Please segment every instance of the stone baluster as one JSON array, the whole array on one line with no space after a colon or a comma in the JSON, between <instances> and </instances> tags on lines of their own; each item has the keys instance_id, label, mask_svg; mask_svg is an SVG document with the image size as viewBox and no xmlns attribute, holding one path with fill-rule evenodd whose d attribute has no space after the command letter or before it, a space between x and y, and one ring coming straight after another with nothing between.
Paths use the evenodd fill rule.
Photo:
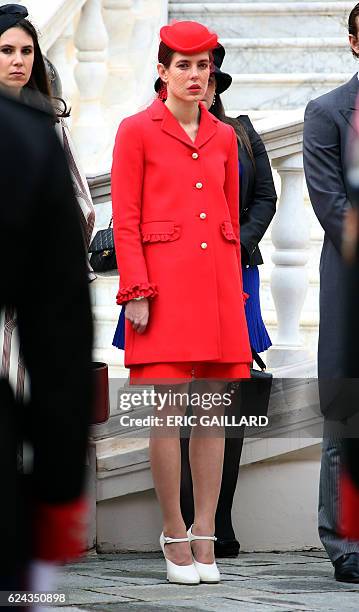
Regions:
<instances>
[{"instance_id":1,"label":"stone baluster","mask_svg":"<svg viewBox=\"0 0 359 612\"><path fill-rule=\"evenodd\" d=\"M168 4L167 0L140 0L137 6L137 13L131 47L131 55L137 78L137 98L140 106L146 106L153 100L155 95L154 88L154 82L157 77L156 67L159 41L159 33L161 26L168 22Z\"/></svg>"},{"instance_id":2,"label":"stone baluster","mask_svg":"<svg viewBox=\"0 0 359 612\"><path fill-rule=\"evenodd\" d=\"M72 22L65 30L63 33L50 48L47 55L58 71L61 80L62 90L62 96L70 108L74 106L78 92L77 86L74 77L74 63L73 30L74 30Z\"/></svg>"},{"instance_id":3,"label":"stone baluster","mask_svg":"<svg viewBox=\"0 0 359 612\"><path fill-rule=\"evenodd\" d=\"M103 112L101 101L107 76L107 61L108 35L103 21L101 0L88 0L82 9L74 40L77 51L77 58L78 62L75 68L75 78L79 91L79 103L78 114L75 118L74 127L72 131L78 151L88 173L100 171L99 162L101 154L108 144L108 131Z\"/></svg>"},{"instance_id":4,"label":"stone baluster","mask_svg":"<svg viewBox=\"0 0 359 612\"><path fill-rule=\"evenodd\" d=\"M131 61L130 46L131 38L135 21L135 13L133 9L133 0L103 0L104 16L104 21L107 31L109 39L109 50L108 75L103 97L103 102L106 107L111 109L113 116L116 112L117 119L136 110L138 106L136 100L136 84L134 67Z\"/></svg>"},{"instance_id":5,"label":"stone baluster","mask_svg":"<svg viewBox=\"0 0 359 612\"><path fill-rule=\"evenodd\" d=\"M281 180L281 193L277 212L273 220L272 233L272 240L275 250L272 256L272 260L275 265L271 277L271 290L276 310L278 323L277 334L274 345L268 352L268 363L270 367L278 367L289 366L307 361L308 355L301 340L299 326L301 313L308 287L308 281L306 265L309 253L310 224L304 206L303 179L304 179L302 153L300 151L289 155L272 159L272 165L279 173Z\"/></svg>"}]
</instances>

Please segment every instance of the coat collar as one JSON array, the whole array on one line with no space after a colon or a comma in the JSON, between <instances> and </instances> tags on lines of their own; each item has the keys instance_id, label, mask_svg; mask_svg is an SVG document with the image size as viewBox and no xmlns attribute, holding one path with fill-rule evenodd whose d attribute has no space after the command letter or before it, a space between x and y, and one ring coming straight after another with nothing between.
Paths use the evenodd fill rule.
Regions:
<instances>
[{"instance_id":1,"label":"coat collar","mask_svg":"<svg viewBox=\"0 0 359 612\"><path fill-rule=\"evenodd\" d=\"M161 121L161 129L168 134L184 143L186 145L196 150L205 144L216 134L218 119L211 114L207 110L201 102L199 103L201 111L200 123L195 142L192 142L188 135L163 102L158 99L151 104L151 106L147 109L153 121Z\"/></svg>"},{"instance_id":2,"label":"coat collar","mask_svg":"<svg viewBox=\"0 0 359 612\"><path fill-rule=\"evenodd\" d=\"M357 103L357 99L359 91L359 80L357 72L352 78L346 85L346 93L345 102L340 110L340 112L350 125L354 128L354 122L353 111L355 111Z\"/></svg>"}]
</instances>

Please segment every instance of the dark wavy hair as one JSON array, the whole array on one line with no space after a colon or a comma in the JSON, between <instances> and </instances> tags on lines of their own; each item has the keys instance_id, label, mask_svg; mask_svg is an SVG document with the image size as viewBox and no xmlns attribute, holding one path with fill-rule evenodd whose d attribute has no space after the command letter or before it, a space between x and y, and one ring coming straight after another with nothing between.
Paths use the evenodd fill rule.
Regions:
<instances>
[{"instance_id":1,"label":"dark wavy hair","mask_svg":"<svg viewBox=\"0 0 359 612\"><path fill-rule=\"evenodd\" d=\"M26 19L23 19L14 26L21 29L32 37L34 48L34 62L30 78L28 82L23 88L21 94L22 101L36 106L42 110L53 115L55 120L59 117L65 117L70 115L65 101L61 98L54 97L52 94L43 56L39 45L37 32L31 22Z\"/></svg>"},{"instance_id":2,"label":"dark wavy hair","mask_svg":"<svg viewBox=\"0 0 359 612\"><path fill-rule=\"evenodd\" d=\"M240 146L246 149L254 167L255 167L255 161L249 137L245 128L242 124L239 118L233 118L226 115L225 111L220 95L216 93L214 102L209 110L217 119L232 126L234 129Z\"/></svg>"},{"instance_id":3,"label":"dark wavy hair","mask_svg":"<svg viewBox=\"0 0 359 612\"><path fill-rule=\"evenodd\" d=\"M359 16L359 3L357 4L356 4L352 10L349 15L348 22L348 33L356 38L358 38L358 34L357 19ZM357 53L352 49L352 53L354 57L358 58L359 54Z\"/></svg>"}]
</instances>

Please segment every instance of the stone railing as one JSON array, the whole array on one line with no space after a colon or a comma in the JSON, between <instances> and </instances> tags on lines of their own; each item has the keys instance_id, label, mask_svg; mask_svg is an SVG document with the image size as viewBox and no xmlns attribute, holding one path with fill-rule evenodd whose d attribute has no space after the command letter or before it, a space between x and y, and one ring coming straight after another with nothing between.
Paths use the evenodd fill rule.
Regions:
<instances>
[{"instance_id":1,"label":"stone railing","mask_svg":"<svg viewBox=\"0 0 359 612\"><path fill-rule=\"evenodd\" d=\"M277 331L273 346L269 349L267 357L270 368L280 368L281 376L304 375L312 361L303 344L300 334L300 316L308 288L307 265L309 254L309 224L304 204L304 180L302 154L303 115L302 111L294 111L285 124L278 118L272 116L268 125L259 122L256 126L263 139L273 167L278 172L280 179L280 196L276 214L271 227L271 238L274 249L272 256L274 266L271 276L271 292L275 306L277 321ZM106 173L87 176L95 204L107 202L111 199L110 188L110 175Z\"/></svg>"},{"instance_id":2,"label":"stone railing","mask_svg":"<svg viewBox=\"0 0 359 612\"><path fill-rule=\"evenodd\" d=\"M53 0L46 4L41 0L26 0L30 18L39 31L42 50L57 67L63 85L63 96L72 108L71 129L80 157L87 172L98 172L109 167L114 134L120 120L148 103L153 95L154 74L159 27L167 21L167 0Z\"/></svg>"}]
</instances>

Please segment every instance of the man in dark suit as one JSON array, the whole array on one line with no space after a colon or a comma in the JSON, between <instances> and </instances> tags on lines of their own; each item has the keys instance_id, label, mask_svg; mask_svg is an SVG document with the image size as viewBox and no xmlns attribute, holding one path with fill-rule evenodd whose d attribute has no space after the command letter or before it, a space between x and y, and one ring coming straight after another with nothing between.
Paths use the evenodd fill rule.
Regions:
<instances>
[{"instance_id":1,"label":"man in dark suit","mask_svg":"<svg viewBox=\"0 0 359 612\"><path fill-rule=\"evenodd\" d=\"M320 317L318 359L318 373L322 413L328 418L341 418L338 413L333 412L333 399L337 390L336 386L344 374L345 359L343 326L344 322L345 267L342 258L342 240L346 211L351 208L346 172L347 168L347 143L353 132L352 115L359 90L358 73L350 81L310 102L306 109L304 123L304 169L310 197L315 213L325 232L320 265ZM325 433L323 441L319 496L319 511L318 518L320 538L335 568L335 579L346 582L359 582L359 542L346 540L338 533L338 489L341 443L339 438ZM358 28L359 24L359 3L349 14L349 42L354 56L359 57Z\"/></svg>"},{"instance_id":2,"label":"man in dark suit","mask_svg":"<svg viewBox=\"0 0 359 612\"><path fill-rule=\"evenodd\" d=\"M0 462L2 478L0 537L3 553L0 558L0 590L31 590L35 585L27 579L34 562L50 564L78 556L81 549L85 508L83 490L88 426L92 397L91 353L92 341L92 321L88 287L85 256L77 205L64 155L49 117L40 111L26 107L15 101L0 97L0 233L1 255L0 311L7 305L16 308L22 350L30 381L30 404L24 407L16 404L8 381L0 377ZM16 450L25 439L33 450L33 466L30 474L24 476L17 473Z\"/></svg>"}]
</instances>

